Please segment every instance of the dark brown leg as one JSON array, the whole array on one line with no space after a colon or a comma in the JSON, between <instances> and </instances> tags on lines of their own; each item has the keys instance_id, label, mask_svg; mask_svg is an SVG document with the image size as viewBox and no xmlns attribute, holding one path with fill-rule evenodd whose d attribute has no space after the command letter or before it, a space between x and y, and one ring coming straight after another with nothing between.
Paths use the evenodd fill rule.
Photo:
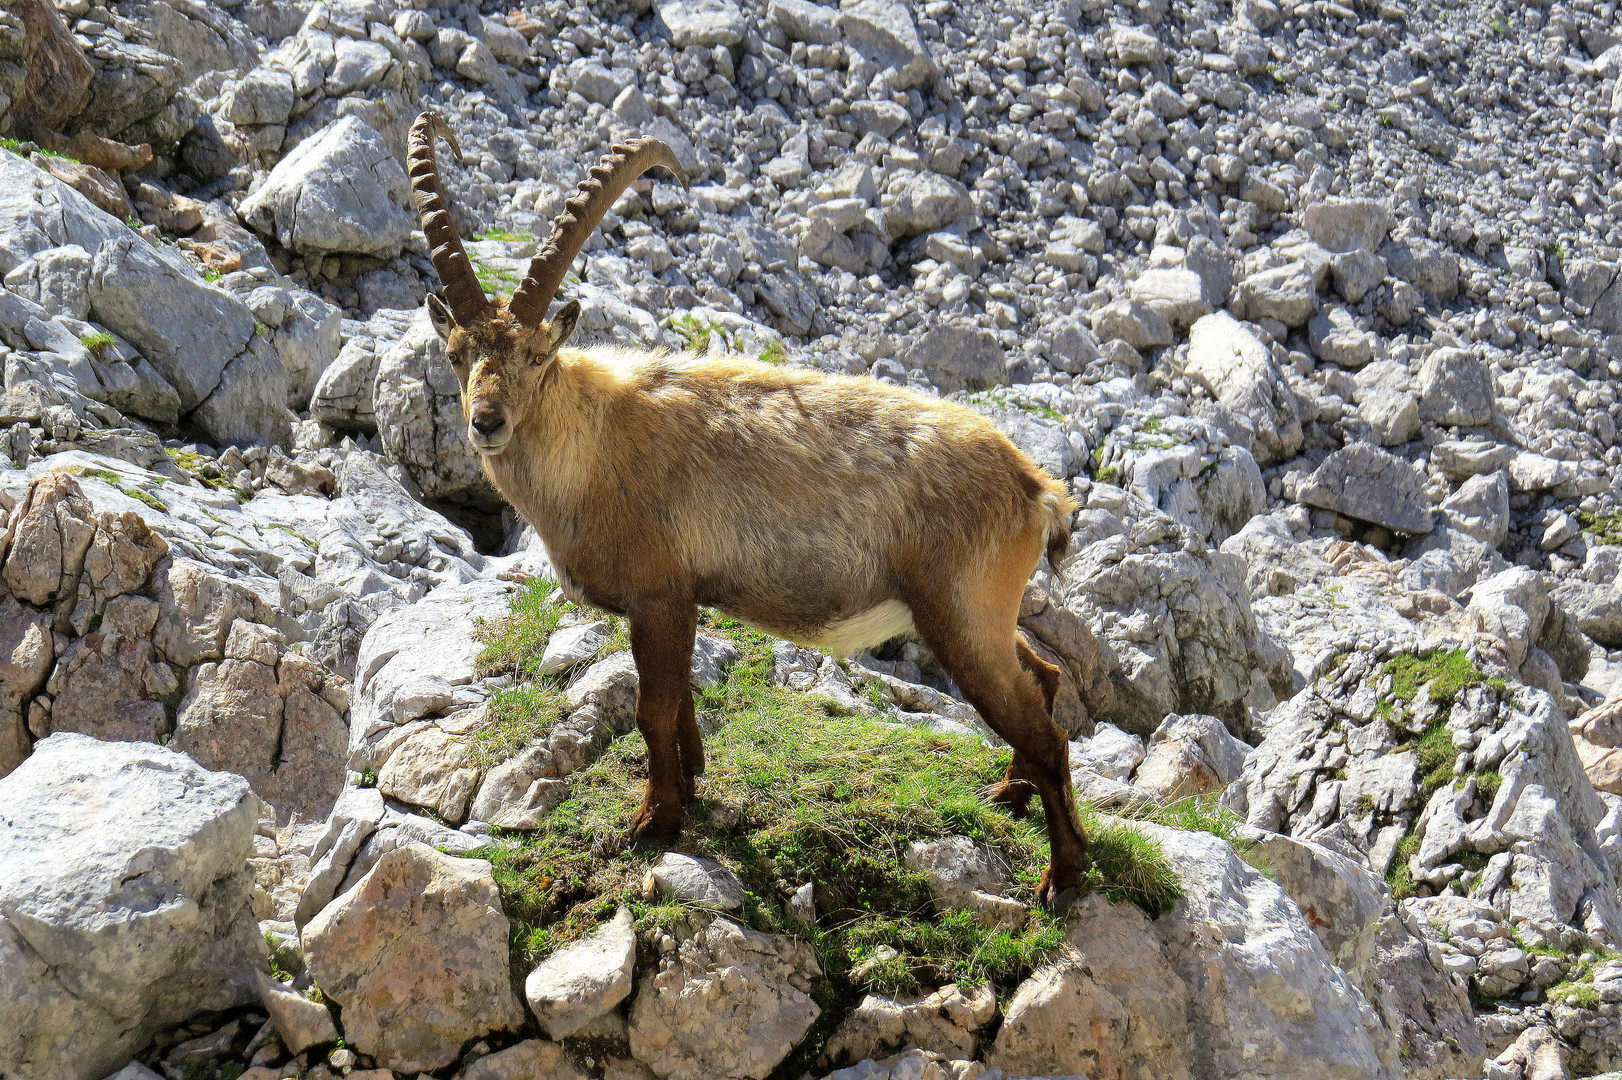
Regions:
<instances>
[{"instance_id":1,"label":"dark brown leg","mask_svg":"<svg viewBox=\"0 0 1622 1080\"><path fill-rule=\"evenodd\" d=\"M630 837L635 845L652 845L674 839L681 831L684 796L683 771L678 741L679 719L684 704L691 711L690 666L696 628L696 608L685 599L673 598L645 605L629 614L631 646L638 673L637 725L646 743L649 778L643 805L630 824Z\"/></svg>"},{"instance_id":2,"label":"dark brown leg","mask_svg":"<svg viewBox=\"0 0 1622 1080\"><path fill-rule=\"evenodd\" d=\"M1023 817L1028 811L1029 800L1036 790L1028 763L1016 751L1003 780L988 794L991 800L1002 805L1017 817ZM1037 679L1042 688L1046 710L1050 718L1060 679L1060 670L1037 655L1020 634L1016 639L1016 647L1021 665Z\"/></svg>"},{"instance_id":3,"label":"dark brown leg","mask_svg":"<svg viewBox=\"0 0 1622 1080\"><path fill-rule=\"evenodd\" d=\"M696 779L705 772L705 763L702 736L697 724L692 694L688 692L681 704L677 724L677 742L681 763L683 783L683 802L689 802L696 797Z\"/></svg>"},{"instance_id":4,"label":"dark brown leg","mask_svg":"<svg viewBox=\"0 0 1622 1080\"><path fill-rule=\"evenodd\" d=\"M1020 592L1039 551L1033 549L1026 562L1022 551L994 563L990 572L959 588L966 594L959 603L947 593L954 587L937 576L929 593L921 589L906 598L921 636L991 729L1014 749L1016 758L1043 801L1052 860L1038 887L1037 901L1050 905L1066 890L1075 887L1088 864L1085 838L1077 825L1065 737L1048 715L1041 682L1019 659L1016 624Z\"/></svg>"}]
</instances>

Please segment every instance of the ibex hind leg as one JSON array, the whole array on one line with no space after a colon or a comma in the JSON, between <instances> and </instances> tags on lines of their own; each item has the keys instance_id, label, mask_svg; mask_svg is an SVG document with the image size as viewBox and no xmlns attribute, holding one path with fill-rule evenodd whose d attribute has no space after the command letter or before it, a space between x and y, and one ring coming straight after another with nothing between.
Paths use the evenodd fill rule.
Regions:
<instances>
[{"instance_id":1,"label":"ibex hind leg","mask_svg":"<svg viewBox=\"0 0 1622 1080\"><path fill-rule=\"evenodd\" d=\"M1018 818L1028 814L1029 802L1036 791L1029 764L1020 754L1016 752L1002 781L992 788L988 795L991 800L1003 806ZM1042 688L1047 714L1052 717L1054 700L1059 686L1060 672L1058 668L1042 659L1029 645L1021 635L1016 635L1016 645L1021 665L1037 679Z\"/></svg>"},{"instance_id":2,"label":"ibex hind leg","mask_svg":"<svg viewBox=\"0 0 1622 1080\"><path fill-rule=\"evenodd\" d=\"M921 575L921 583L906 598L921 636L991 729L1013 748L1021 779L1029 782L1043 801L1052 859L1038 887L1037 901L1050 905L1065 891L1076 885L1087 866L1085 838L1077 825L1064 736L1050 718L1043 682L1022 660L1017 627L1018 606L1025 582L1041 551L1041 537L1023 538L994 553L979 573L959 575L956 583L947 575Z\"/></svg>"},{"instance_id":3,"label":"ibex hind leg","mask_svg":"<svg viewBox=\"0 0 1622 1080\"><path fill-rule=\"evenodd\" d=\"M638 671L637 724L646 744L648 779L644 802L630 824L630 839L635 846L655 846L672 840L681 832L684 804L692 785L685 780L680 744L681 718L684 708L691 713L690 664L696 630L696 610L692 604L674 598L644 605L628 613L633 658Z\"/></svg>"},{"instance_id":4,"label":"ibex hind leg","mask_svg":"<svg viewBox=\"0 0 1622 1080\"><path fill-rule=\"evenodd\" d=\"M684 803L691 802L697 795L697 777L705 773L705 762L701 731L697 725L693 696L689 692L682 701L677 724L677 745L681 763L682 785L682 798Z\"/></svg>"}]
</instances>

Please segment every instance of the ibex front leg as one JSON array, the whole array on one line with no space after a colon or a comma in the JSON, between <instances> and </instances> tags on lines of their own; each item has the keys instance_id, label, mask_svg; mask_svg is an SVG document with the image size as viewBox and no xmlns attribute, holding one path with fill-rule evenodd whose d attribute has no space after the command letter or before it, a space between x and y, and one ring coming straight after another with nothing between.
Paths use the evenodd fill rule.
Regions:
<instances>
[{"instance_id":1,"label":"ibex front leg","mask_svg":"<svg viewBox=\"0 0 1622 1080\"><path fill-rule=\"evenodd\" d=\"M680 716L684 702L691 708L690 667L696 629L696 608L689 600L670 598L644 604L629 613L631 647L639 678L636 721L646 744L649 779L643 806L631 821L630 838L634 845L648 846L673 840L681 831L684 796L687 790L678 743Z\"/></svg>"}]
</instances>

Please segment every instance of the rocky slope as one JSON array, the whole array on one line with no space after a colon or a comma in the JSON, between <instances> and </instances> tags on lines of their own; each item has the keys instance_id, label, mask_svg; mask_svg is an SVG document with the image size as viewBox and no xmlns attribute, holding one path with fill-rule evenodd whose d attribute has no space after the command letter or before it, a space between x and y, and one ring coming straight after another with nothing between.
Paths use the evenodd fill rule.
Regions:
<instances>
[{"instance_id":1,"label":"rocky slope","mask_svg":"<svg viewBox=\"0 0 1622 1080\"><path fill-rule=\"evenodd\" d=\"M360 1076L693 1078L1392 1077L1541 1080L1622 1070L1622 400L1620 30L1614 3L1017 0L1011 5L727 0L447 7L420 0L0 0L0 509L0 1077ZM614 140L652 134L674 147L693 185L641 184L616 204L566 284L594 340L739 352L953 394L991 416L1082 503L1069 556L1031 584L1020 625L1065 674L1056 705L1100 868L1063 917L1030 909L1033 834L958 788L997 763L977 716L916 643L840 661L710 621L694 660L714 766L684 852L642 857L616 847L618 805L635 794L634 677L620 626L551 600L545 554L487 484L463 438L456 383L419 306L435 280L402 169L405 129L422 107L448 119L465 154L443 174L482 282L510 292L571 186ZM879 861L833 840L849 789L888 848ZM761 743L791 722L804 744Z\"/></svg>"}]
</instances>

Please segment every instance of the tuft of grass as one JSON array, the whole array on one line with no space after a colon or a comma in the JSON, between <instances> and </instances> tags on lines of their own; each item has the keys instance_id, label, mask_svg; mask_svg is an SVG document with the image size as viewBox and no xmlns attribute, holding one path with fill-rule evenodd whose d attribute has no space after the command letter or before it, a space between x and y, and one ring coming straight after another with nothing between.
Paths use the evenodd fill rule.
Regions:
<instances>
[{"instance_id":1,"label":"tuft of grass","mask_svg":"<svg viewBox=\"0 0 1622 1080\"><path fill-rule=\"evenodd\" d=\"M1507 25L1504 19L1495 15L1487 21L1487 27L1494 36L1503 36L1507 31Z\"/></svg>"},{"instance_id":2,"label":"tuft of grass","mask_svg":"<svg viewBox=\"0 0 1622 1080\"><path fill-rule=\"evenodd\" d=\"M486 292L492 294L506 295L515 291L520 282L519 277L513 272L504 268L488 265L475 255L469 253L476 277Z\"/></svg>"},{"instance_id":3,"label":"tuft of grass","mask_svg":"<svg viewBox=\"0 0 1622 1080\"><path fill-rule=\"evenodd\" d=\"M1588 511L1579 511L1579 518L1583 529L1600 545L1622 545L1622 512L1616 511L1600 514Z\"/></svg>"},{"instance_id":4,"label":"tuft of grass","mask_svg":"<svg viewBox=\"0 0 1622 1080\"><path fill-rule=\"evenodd\" d=\"M706 321L689 312L678 319L672 320L671 328L684 339L687 351L703 354L708 352L714 337L719 334L724 344L730 344L725 329L717 324Z\"/></svg>"},{"instance_id":5,"label":"tuft of grass","mask_svg":"<svg viewBox=\"0 0 1622 1080\"><path fill-rule=\"evenodd\" d=\"M475 239L511 242L520 242L535 239L530 234L517 232L498 227L493 227L476 235Z\"/></svg>"},{"instance_id":6,"label":"tuft of grass","mask_svg":"<svg viewBox=\"0 0 1622 1080\"><path fill-rule=\"evenodd\" d=\"M1502 784L1502 775L1496 770L1485 770L1476 772L1478 797L1488 806L1493 803Z\"/></svg>"},{"instance_id":7,"label":"tuft of grass","mask_svg":"<svg viewBox=\"0 0 1622 1080\"><path fill-rule=\"evenodd\" d=\"M549 637L567 609L553 600L558 586L553 582L538 578L530 581L513 602L510 615L481 625L474 630L474 639L485 645L476 660L476 671L480 677L508 674L520 679L533 678Z\"/></svg>"},{"instance_id":8,"label":"tuft of grass","mask_svg":"<svg viewBox=\"0 0 1622 1080\"><path fill-rule=\"evenodd\" d=\"M1391 696L1404 702L1412 702L1423 685L1430 684L1429 696L1432 703L1442 709L1450 708L1461 691L1485 682L1485 675L1476 667L1462 648L1436 650L1419 655L1407 653L1399 654L1387 662L1383 670L1393 678Z\"/></svg>"},{"instance_id":9,"label":"tuft of grass","mask_svg":"<svg viewBox=\"0 0 1622 1080\"><path fill-rule=\"evenodd\" d=\"M1014 408L1031 415L1055 422L1062 422L1064 418L1063 414L1049 406L1038 403L1020 402L1010 402L1003 395L993 392L982 391L968 395L967 399L970 403L990 405L1002 408Z\"/></svg>"},{"instance_id":10,"label":"tuft of grass","mask_svg":"<svg viewBox=\"0 0 1622 1080\"><path fill-rule=\"evenodd\" d=\"M531 742L547 734L566 713L565 694L548 679L495 691L488 700L486 723L472 734L472 763L487 769L511 758Z\"/></svg>"},{"instance_id":11,"label":"tuft of grass","mask_svg":"<svg viewBox=\"0 0 1622 1080\"><path fill-rule=\"evenodd\" d=\"M1428 725L1415 746L1418 758L1416 770L1422 799L1428 800L1431 794L1455 778L1454 765L1458 753L1443 721L1435 721Z\"/></svg>"},{"instance_id":12,"label":"tuft of grass","mask_svg":"<svg viewBox=\"0 0 1622 1080\"><path fill-rule=\"evenodd\" d=\"M1413 855L1417 853L1422 839L1410 831L1397 845L1390 865L1386 874L1386 879L1394 901L1399 901L1418 895L1417 886L1413 878L1409 862Z\"/></svg>"},{"instance_id":13,"label":"tuft of grass","mask_svg":"<svg viewBox=\"0 0 1622 1080\"><path fill-rule=\"evenodd\" d=\"M99 362L103 359L107 351L116 344L116 338L109 332L96 332L79 337L81 344L89 351L93 358Z\"/></svg>"},{"instance_id":14,"label":"tuft of grass","mask_svg":"<svg viewBox=\"0 0 1622 1080\"><path fill-rule=\"evenodd\" d=\"M787 356L786 351L781 342L775 340L768 342L758 358L759 362L775 365L783 363Z\"/></svg>"}]
</instances>

